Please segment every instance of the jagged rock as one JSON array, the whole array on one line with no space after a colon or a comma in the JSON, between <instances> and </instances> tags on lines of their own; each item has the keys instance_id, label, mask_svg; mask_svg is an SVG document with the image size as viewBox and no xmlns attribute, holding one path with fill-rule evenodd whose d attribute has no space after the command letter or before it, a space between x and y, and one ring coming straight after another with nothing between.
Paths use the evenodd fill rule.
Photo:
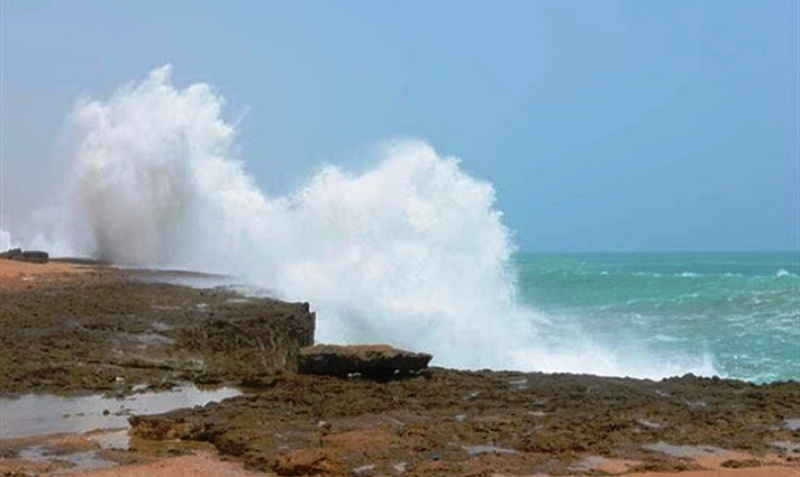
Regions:
<instances>
[{"instance_id":1,"label":"jagged rock","mask_svg":"<svg viewBox=\"0 0 800 477\"><path fill-rule=\"evenodd\" d=\"M402 350L386 345L355 345L345 346L320 344L300 349L298 365L298 372L302 374L345 376L358 373L363 376L377 378L390 378L395 375L418 371L427 367L433 355Z\"/></svg>"}]
</instances>

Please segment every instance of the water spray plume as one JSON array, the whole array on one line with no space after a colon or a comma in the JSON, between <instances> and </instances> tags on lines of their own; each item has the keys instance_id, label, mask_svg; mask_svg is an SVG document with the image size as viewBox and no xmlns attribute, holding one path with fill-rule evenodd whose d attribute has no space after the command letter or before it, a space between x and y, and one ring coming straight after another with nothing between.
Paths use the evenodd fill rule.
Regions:
<instances>
[{"instance_id":1,"label":"water spray plume","mask_svg":"<svg viewBox=\"0 0 800 477\"><path fill-rule=\"evenodd\" d=\"M282 298L310 301L318 312L318 340L340 342L389 342L402 347L432 351L438 365L593 372L598 374L663 375L676 370L662 363L632 362L585 339L558 345L546 344L547 319L518 303L511 261L514 248L497 206L493 185L465 174L456 157L443 157L423 141L407 140L386 144L371 170L356 175L333 165L324 167L293 194L272 197L260 189L232 153L237 130L222 119L223 97L210 86L198 83L180 90L171 84L169 65L152 71L144 81L123 87L106 100L83 100L76 105L71 120L75 139L73 189L73 246L78 250L119 264L139 266L176 266L232 274L275 291Z\"/></svg>"}]
</instances>

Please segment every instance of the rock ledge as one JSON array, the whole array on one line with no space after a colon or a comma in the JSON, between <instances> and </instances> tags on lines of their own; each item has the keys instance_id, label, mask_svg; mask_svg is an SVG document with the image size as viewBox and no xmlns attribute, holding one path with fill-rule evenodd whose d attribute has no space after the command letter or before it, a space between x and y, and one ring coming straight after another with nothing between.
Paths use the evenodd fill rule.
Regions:
<instances>
[{"instance_id":1,"label":"rock ledge","mask_svg":"<svg viewBox=\"0 0 800 477\"><path fill-rule=\"evenodd\" d=\"M412 352L395 348L388 345L351 345L347 346L319 344L312 346L301 348L298 363L298 373L303 374L341 376L346 376L356 374L369 378L390 379L395 376L416 372L427 367L432 358L430 354Z\"/></svg>"}]
</instances>

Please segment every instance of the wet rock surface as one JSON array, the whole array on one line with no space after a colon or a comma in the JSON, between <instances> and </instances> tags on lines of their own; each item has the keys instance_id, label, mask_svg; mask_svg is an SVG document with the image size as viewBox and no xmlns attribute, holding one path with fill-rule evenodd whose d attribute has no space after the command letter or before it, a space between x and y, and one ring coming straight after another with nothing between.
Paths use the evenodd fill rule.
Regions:
<instances>
[{"instance_id":1,"label":"wet rock surface","mask_svg":"<svg viewBox=\"0 0 800 477\"><path fill-rule=\"evenodd\" d=\"M800 383L780 383L758 386L742 382L685 376L658 382L588 376L531 374L504 372L468 372L431 368L419 376L382 383L365 379L346 379L324 376L282 375L257 392L196 409L130 419L136 436L149 439L184 439L210 442L222 452L244 461L249 467L285 475L353 475L355 468L372 475L396 475L400 465L404 475L490 475L494 473L524 475L536 473L565 474L591 456L628 461L627 470L673 471L699 469L693 458L736 450L764 456L773 450L771 442L800 441L800 432L784 425L787 416L800 415ZM799 457L798 452L784 451L782 459L788 462ZM579 472L591 475L591 467Z\"/></svg>"},{"instance_id":2,"label":"wet rock surface","mask_svg":"<svg viewBox=\"0 0 800 477\"><path fill-rule=\"evenodd\" d=\"M36 286L33 280L29 288L0 290L0 394L35 392L77 393L98 392L128 393L137 385L168 388L182 381L210 384L241 384L282 371L295 369L299 348L312 343L315 317L306 303L288 303L264 298L248 299L224 288L206 290L146 281L149 273L98 268L81 274L78 278Z\"/></svg>"},{"instance_id":3,"label":"wet rock surface","mask_svg":"<svg viewBox=\"0 0 800 477\"><path fill-rule=\"evenodd\" d=\"M427 367L432 358L431 354L419 353L399 349L386 345L351 345L347 346L320 344L302 348L299 353L298 372L302 374L337 376L344 377L355 374L374 379L387 380L417 372Z\"/></svg>"}]
</instances>

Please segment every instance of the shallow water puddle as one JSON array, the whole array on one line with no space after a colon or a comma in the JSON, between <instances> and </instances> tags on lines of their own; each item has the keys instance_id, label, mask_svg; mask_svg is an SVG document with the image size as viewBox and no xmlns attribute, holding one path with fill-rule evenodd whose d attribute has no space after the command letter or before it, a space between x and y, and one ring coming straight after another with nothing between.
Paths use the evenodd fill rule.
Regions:
<instances>
[{"instance_id":1,"label":"shallow water puddle","mask_svg":"<svg viewBox=\"0 0 800 477\"><path fill-rule=\"evenodd\" d=\"M487 453L496 454L516 454L517 452L512 449L504 448L491 445L474 445L472 446L462 446L471 458L472 457Z\"/></svg>"},{"instance_id":2,"label":"shallow water puddle","mask_svg":"<svg viewBox=\"0 0 800 477\"><path fill-rule=\"evenodd\" d=\"M113 467L118 463L100 457L96 451L90 451L67 453L61 453L55 452L45 446L36 445L24 449L20 451L17 457L22 460L35 462L50 463L55 461L67 463L68 467L51 473L53 474L92 470Z\"/></svg>"},{"instance_id":3,"label":"shallow water puddle","mask_svg":"<svg viewBox=\"0 0 800 477\"><path fill-rule=\"evenodd\" d=\"M117 463L103 457L102 451L113 449L128 449L130 442L128 431L128 417L141 414L155 414L186 407L192 407L218 401L242 394L238 390L230 388L203 390L189 384L177 390L157 393L141 393L123 398L113 398L96 395L73 397L46 395L27 395L17 398L0 398L0 443L24 442L21 446L17 443L16 457L22 461L46 466L48 474L57 474L113 467ZM71 445L65 445L60 435L77 435Z\"/></svg>"},{"instance_id":4,"label":"shallow water puddle","mask_svg":"<svg viewBox=\"0 0 800 477\"><path fill-rule=\"evenodd\" d=\"M648 444L641 446L646 450L666 454L674 457L691 458L695 458L714 455L720 455L730 452L723 449L711 446L676 445L665 443L667 442L656 442L658 443Z\"/></svg>"},{"instance_id":5,"label":"shallow water puddle","mask_svg":"<svg viewBox=\"0 0 800 477\"><path fill-rule=\"evenodd\" d=\"M83 433L98 429L123 429L128 427L128 417L135 415L161 413L181 408L197 406L239 395L242 393L234 388L222 388L214 390L203 390L191 385L187 385L177 390L155 393L142 393L122 398L105 397L101 395L70 397L47 395L27 395L16 398L0 398L0 439L6 439L63 433Z\"/></svg>"}]
</instances>

